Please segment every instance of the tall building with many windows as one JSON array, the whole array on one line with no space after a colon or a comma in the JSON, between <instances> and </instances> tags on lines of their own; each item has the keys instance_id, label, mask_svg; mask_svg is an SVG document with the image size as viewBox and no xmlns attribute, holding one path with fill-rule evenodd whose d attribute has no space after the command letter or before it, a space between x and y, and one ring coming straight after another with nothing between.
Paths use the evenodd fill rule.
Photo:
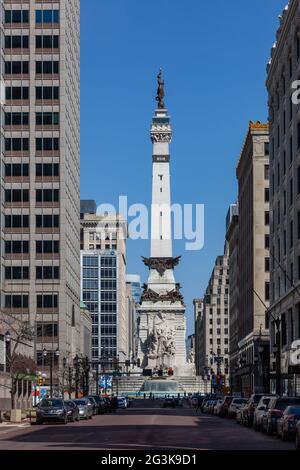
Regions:
<instances>
[{"instance_id":1,"label":"tall building with many windows","mask_svg":"<svg viewBox=\"0 0 300 470\"><path fill-rule=\"evenodd\" d=\"M237 328L238 354L236 358L235 370L232 370L232 379L236 386L236 390L248 395L252 393L259 393L267 389L268 373L268 363L266 359L269 353L269 333L265 323L266 310L269 304L269 203L269 126L258 121L256 123L250 122L237 167L238 191L238 252L236 256L238 264L238 311ZM230 275L237 276L233 271Z\"/></svg>"},{"instance_id":2,"label":"tall building with many windows","mask_svg":"<svg viewBox=\"0 0 300 470\"><path fill-rule=\"evenodd\" d=\"M293 395L300 393L300 371L299 360L295 360L297 346L294 342L300 339L300 155L300 122L299 89L298 83L300 72L300 0L291 0L280 17L280 24L276 36L276 42L273 46L271 53L271 58L267 68L267 85L269 96L269 113L271 150L270 155L270 210L271 232L270 238L271 258L270 268L271 286L271 295L269 319L270 323L271 349L271 360L273 364L271 372L271 385L274 392L276 380L276 367L274 363L274 355L275 347L281 353L279 357L279 366L281 374L281 392ZM277 329L276 322L279 326L279 336Z\"/></svg>"},{"instance_id":3,"label":"tall building with many windows","mask_svg":"<svg viewBox=\"0 0 300 470\"><path fill-rule=\"evenodd\" d=\"M81 296L91 315L93 324L92 335L92 361L96 364L107 359L107 361L118 358L121 363L130 358L126 355L132 350L132 346L128 346L128 334L129 324L127 316L126 266L126 249L127 225L121 215L100 215L92 214L89 207L88 212L81 214Z\"/></svg>"},{"instance_id":4,"label":"tall building with many windows","mask_svg":"<svg viewBox=\"0 0 300 470\"><path fill-rule=\"evenodd\" d=\"M217 257L214 268L205 293L202 306L200 300L199 305L200 314L198 318L197 337L196 339L197 351L196 371L201 375L211 377L213 387L221 386L221 381L217 382L217 375L225 375L226 386L228 386L229 376L229 301L228 278L229 274L228 269L228 247L225 243L225 248L224 255Z\"/></svg>"},{"instance_id":5,"label":"tall building with many windows","mask_svg":"<svg viewBox=\"0 0 300 470\"><path fill-rule=\"evenodd\" d=\"M65 357L69 362L80 349L80 248L79 225L80 169L80 0L51 1L47 0L1 0L1 71L1 259L1 315L15 315L35 328L36 338L35 350L38 366L48 371L50 359L56 367Z\"/></svg>"}]
</instances>

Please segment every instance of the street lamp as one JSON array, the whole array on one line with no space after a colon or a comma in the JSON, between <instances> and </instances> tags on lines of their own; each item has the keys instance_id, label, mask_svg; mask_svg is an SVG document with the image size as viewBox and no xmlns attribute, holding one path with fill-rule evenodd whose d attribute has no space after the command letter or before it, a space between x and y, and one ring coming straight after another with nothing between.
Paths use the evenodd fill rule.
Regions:
<instances>
[{"instance_id":1,"label":"street lamp","mask_svg":"<svg viewBox=\"0 0 300 470\"><path fill-rule=\"evenodd\" d=\"M8 330L5 334L5 341L6 343L10 343L11 341L11 336L9 331Z\"/></svg>"},{"instance_id":2,"label":"street lamp","mask_svg":"<svg viewBox=\"0 0 300 470\"><path fill-rule=\"evenodd\" d=\"M78 392L79 378L80 366L79 361L79 357L77 353L73 361L74 366L75 370L75 398L78 398Z\"/></svg>"},{"instance_id":3,"label":"street lamp","mask_svg":"<svg viewBox=\"0 0 300 470\"><path fill-rule=\"evenodd\" d=\"M50 398L52 398L53 394L53 351L50 351L50 359L49 363L50 371ZM46 359L48 356L48 352L45 347L43 350L43 357ZM58 347L54 353L55 357L59 357L60 353Z\"/></svg>"},{"instance_id":4,"label":"street lamp","mask_svg":"<svg viewBox=\"0 0 300 470\"><path fill-rule=\"evenodd\" d=\"M67 361L68 360L64 357L62 362L63 366L62 383L62 397L64 400L65 390L65 384L64 386L65 378L65 372Z\"/></svg>"}]
</instances>

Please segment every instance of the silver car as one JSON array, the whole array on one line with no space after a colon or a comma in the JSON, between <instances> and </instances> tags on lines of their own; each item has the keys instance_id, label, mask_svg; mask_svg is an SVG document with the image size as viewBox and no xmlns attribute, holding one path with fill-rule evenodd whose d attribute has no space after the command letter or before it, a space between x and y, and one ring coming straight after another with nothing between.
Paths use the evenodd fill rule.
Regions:
<instances>
[{"instance_id":1,"label":"silver car","mask_svg":"<svg viewBox=\"0 0 300 470\"><path fill-rule=\"evenodd\" d=\"M264 414L271 399L272 398L274 398L274 395L266 395L261 398L254 412L253 424L253 428L257 431L261 430L262 419Z\"/></svg>"},{"instance_id":2,"label":"silver car","mask_svg":"<svg viewBox=\"0 0 300 470\"><path fill-rule=\"evenodd\" d=\"M82 399L74 399L73 402L78 406L79 410L79 418L82 419L89 420L87 419L92 419L93 413L93 405L89 400L85 398L80 398Z\"/></svg>"}]
</instances>

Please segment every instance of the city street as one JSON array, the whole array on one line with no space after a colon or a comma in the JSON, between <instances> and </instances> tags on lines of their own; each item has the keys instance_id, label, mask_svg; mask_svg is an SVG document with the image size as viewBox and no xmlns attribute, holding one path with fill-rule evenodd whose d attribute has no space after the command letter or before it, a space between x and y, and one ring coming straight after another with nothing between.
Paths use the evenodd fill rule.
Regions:
<instances>
[{"instance_id":1,"label":"city street","mask_svg":"<svg viewBox=\"0 0 300 470\"><path fill-rule=\"evenodd\" d=\"M202 450L294 450L294 443L283 442L274 437L269 437L238 425L233 421L208 415L195 414L195 410L188 408L163 409L161 401L138 400L134 402L132 407L126 410L118 410L116 415L107 414L94 417L92 421L83 421L79 423L71 423L66 426L58 424L47 424L40 426L34 425L30 428L9 431L4 434L0 433L0 450L105 450L161 450L165 449Z\"/></svg>"}]
</instances>

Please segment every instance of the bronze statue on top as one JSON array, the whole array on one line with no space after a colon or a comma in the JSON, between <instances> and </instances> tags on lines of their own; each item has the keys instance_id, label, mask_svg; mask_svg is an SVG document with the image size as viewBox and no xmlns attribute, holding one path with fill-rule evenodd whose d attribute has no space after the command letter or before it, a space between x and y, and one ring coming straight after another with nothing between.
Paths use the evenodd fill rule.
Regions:
<instances>
[{"instance_id":1,"label":"bronze statue on top","mask_svg":"<svg viewBox=\"0 0 300 470\"><path fill-rule=\"evenodd\" d=\"M165 94L164 89L164 81L162 78L162 69L160 69L160 71L158 75L157 74L158 88L157 93L156 100L158 103L158 108L161 109L165 109L164 98Z\"/></svg>"}]
</instances>

